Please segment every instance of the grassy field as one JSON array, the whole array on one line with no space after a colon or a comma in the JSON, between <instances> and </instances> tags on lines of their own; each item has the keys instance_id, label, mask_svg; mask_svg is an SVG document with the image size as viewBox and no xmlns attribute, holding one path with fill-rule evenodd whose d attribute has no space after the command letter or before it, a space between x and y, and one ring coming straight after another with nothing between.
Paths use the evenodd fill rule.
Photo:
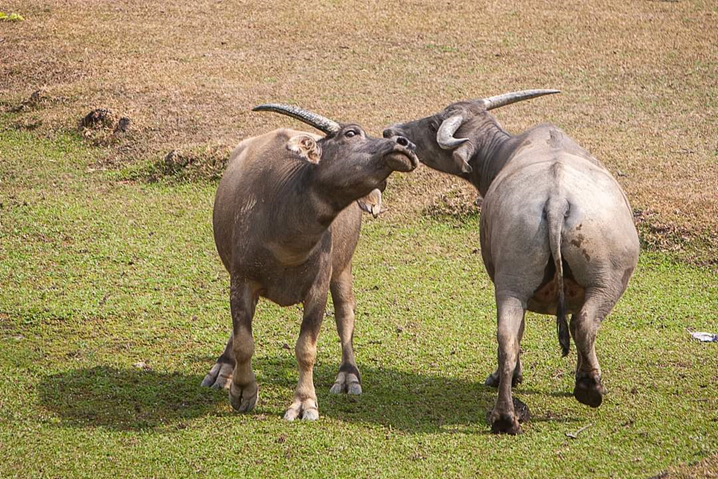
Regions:
<instances>
[{"instance_id":1,"label":"grassy field","mask_svg":"<svg viewBox=\"0 0 718 479\"><path fill-rule=\"evenodd\" d=\"M628 292L600 333L598 348L610 394L603 408L591 411L571 398L574 354L561 360L552 318L531 315L523 346L526 381L515 393L531 406L534 417L520 438L490 436L484 418L496 394L481 383L495 362L493 291L477 255L477 217L453 218L417 217L410 221L379 220L367 222L356 258L356 289L359 299L356 347L366 392L360 398L328 395L341 353L331 317L327 318L320 340L316 376L322 420L315 424L285 423L280 418L291 397L297 374L291 346L298 332L299 310L262 303L255 321L256 367L261 397L256 413L244 416L232 412L225 393L201 388L199 383L221 349L229 327L227 277L214 251L209 218L214 187L213 183L149 184L114 181L107 172L89 171L98 154L74 134L59 134L49 139L8 129L1 133L3 189L0 237L0 320L0 477L51 477L164 477L237 475L276 477L281 475L395 477L431 474L491 477L560 477L569 471L578 477L647 477L673 464L698 461L718 448L718 359L714 347L690 340L685 328L716 330L716 277L710 271L679 263L660 253L645 253ZM565 434L590 425L575 441Z\"/></svg>"},{"instance_id":2,"label":"grassy field","mask_svg":"<svg viewBox=\"0 0 718 479\"><path fill-rule=\"evenodd\" d=\"M346 2L110 2L9 0L0 10L23 15L25 21L0 23L0 477L284 477L655 477L718 477L718 349L689 339L688 329L718 332L718 108L716 5L704 1L590 2L366 2L360 6ZM315 378L322 420L313 424L282 422L281 415L290 402L297 375L292 349L299 328L300 310L260 303L255 322L255 365L261 400L252 415L235 414L225 394L198 386L221 350L229 330L228 279L213 246L210 218L216 178L228 148L245 136L296 123L285 118L249 113L251 106L266 101L292 102L343 121L358 120L376 135L387 124L431 113L454 101L527 88L561 88L565 94L499 110L498 117L511 132L546 120L557 124L600 158L624 185L634 208L645 251L628 291L599 332L597 348L609 394L598 411L580 405L572 397L575 350L562 360L551 317L530 315L523 345L524 381L515 394L532 408L533 418L520 437L492 436L484 419L496 396L482 381L495 366L495 311L492 286L481 265L474 192L461 183L425 169L392 178L385 196L386 215L366 221L354 263L358 308L355 344L365 392L361 397L329 396L341 351L331 313L322 327ZM103 107L131 120L128 132L77 127L89 109ZM167 169L162 160L171 149L192 162ZM566 437L586 426L576 440Z\"/></svg>"}]
</instances>

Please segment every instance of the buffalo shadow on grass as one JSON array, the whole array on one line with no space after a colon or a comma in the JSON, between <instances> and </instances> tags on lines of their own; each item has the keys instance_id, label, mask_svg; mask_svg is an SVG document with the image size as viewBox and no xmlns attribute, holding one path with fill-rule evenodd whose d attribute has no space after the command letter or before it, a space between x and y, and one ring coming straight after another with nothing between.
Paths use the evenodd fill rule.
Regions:
<instances>
[{"instance_id":1,"label":"buffalo shadow on grass","mask_svg":"<svg viewBox=\"0 0 718 479\"><path fill-rule=\"evenodd\" d=\"M60 416L66 424L83 427L105 427L118 430L139 430L174 425L181 425L183 421L210 414L216 411L219 404L227 399L225 394L213 394L199 386L203 376L177 373L162 373L137 368L131 369L119 369L107 366L71 370L47 376L39 384L39 400L44 407Z\"/></svg>"},{"instance_id":2,"label":"buffalo shadow on grass","mask_svg":"<svg viewBox=\"0 0 718 479\"><path fill-rule=\"evenodd\" d=\"M137 430L161 428L182 428L185 421L208 415L224 416L230 414L222 405L228 402L226 391L217 391L199 386L204 376L194 374L164 373L139 369L116 369L106 365L63 372L45 377L39 385L39 397L42 405L62 418L64 424L80 427L103 427L116 430ZM421 374L361 364L364 393L360 396L334 395L328 394L339 364L326 363L315 366L315 384L322 416L346 422L379 424L408 432L434 432L451 429L455 426L468 426L488 432L485 419L496 398L496 390L476 382L444 376ZM296 363L292 357L264 357L253 361L260 385L260 399L254 414L280 414L273 409L267 409L262 400L261 387L285 388L288 402L296 382ZM576 421L571 417L551 418L534 417L532 421ZM514 393L521 398L522 392L520 388Z\"/></svg>"}]
</instances>

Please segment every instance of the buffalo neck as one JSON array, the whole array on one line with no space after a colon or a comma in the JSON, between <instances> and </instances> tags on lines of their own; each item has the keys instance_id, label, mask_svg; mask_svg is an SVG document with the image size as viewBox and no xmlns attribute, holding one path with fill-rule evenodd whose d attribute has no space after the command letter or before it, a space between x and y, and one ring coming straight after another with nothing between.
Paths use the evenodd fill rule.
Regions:
<instances>
[{"instance_id":1,"label":"buffalo neck","mask_svg":"<svg viewBox=\"0 0 718 479\"><path fill-rule=\"evenodd\" d=\"M270 196L276 198L271 220L273 225L281 225L280 229L273 232L272 237L286 249L298 255L311 253L324 236L332 222L340 211L327 204L317 195L315 182L316 170L316 165L308 163L296 163L283 172L284 181L278 183Z\"/></svg>"},{"instance_id":2,"label":"buffalo neck","mask_svg":"<svg viewBox=\"0 0 718 479\"><path fill-rule=\"evenodd\" d=\"M274 233L274 237L278 238L283 247L298 255L305 254L309 255L322 240L335 218L348 206L353 202L369 193L371 188L364 195L354 192L347 191L347 188L330 188L318 180L316 165L305 164L297 165L286 175L282 186L273 193L278 199L277 204L283 205L273 212L273 224L282 225L281 230Z\"/></svg>"},{"instance_id":3,"label":"buffalo neck","mask_svg":"<svg viewBox=\"0 0 718 479\"><path fill-rule=\"evenodd\" d=\"M327 228L336 217L340 213L355 201L369 194L375 187L357 188L359 187L351 188L344 186L329 186L321 184L315 184L312 190L312 209L319 224Z\"/></svg>"},{"instance_id":4,"label":"buffalo neck","mask_svg":"<svg viewBox=\"0 0 718 479\"><path fill-rule=\"evenodd\" d=\"M508 161L509 156L503 153L512 138L510 134L501 128L501 126L491 117L485 120L478 130L475 151L470 161L473 171L464 177L474 185L482 196L486 194L491 184L498 174Z\"/></svg>"}]
</instances>

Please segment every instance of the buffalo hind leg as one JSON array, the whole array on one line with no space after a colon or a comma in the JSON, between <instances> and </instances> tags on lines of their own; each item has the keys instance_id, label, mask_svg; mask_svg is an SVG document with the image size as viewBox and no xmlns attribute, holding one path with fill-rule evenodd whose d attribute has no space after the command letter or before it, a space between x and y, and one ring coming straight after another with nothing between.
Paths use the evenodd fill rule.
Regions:
<instances>
[{"instance_id":1,"label":"buffalo hind leg","mask_svg":"<svg viewBox=\"0 0 718 479\"><path fill-rule=\"evenodd\" d=\"M517 297L497 293L498 329L497 336L499 347L499 387L498 396L495 406L487 418L493 433L500 433L517 434L521 433L520 418L516 413L511 389L513 376L518 363L519 347L519 335L525 312L522 302ZM524 408L523 415L528 416L528 407Z\"/></svg>"},{"instance_id":2,"label":"buffalo hind leg","mask_svg":"<svg viewBox=\"0 0 718 479\"><path fill-rule=\"evenodd\" d=\"M351 267L349 267L330 283L330 288L335 309L335 315L337 331L340 338L342 349L342 361L335 381L329 392L333 394L347 393L352 394L362 394L361 377L355 359L353 347L353 339L355 315L355 300L352 290L352 282Z\"/></svg>"},{"instance_id":3,"label":"buffalo hind leg","mask_svg":"<svg viewBox=\"0 0 718 479\"><path fill-rule=\"evenodd\" d=\"M214 389L228 389L232 381L232 374L235 366L235 362L233 350L233 333L230 333L229 339L227 343L224 351L202 381L201 386L210 387Z\"/></svg>"},{"instance_id":4,"label":"buffalo hind leg","mask_svg":"<svg viewBox=\"0 0 718 479\"><path fill-rule=\"evenodd\" d=\"M313 382L313 369L316 358L316 344L324 314L327 300L328 278L326 282L313 285L304 303L304 315L300 330L299 337L295 346L295 353L298 364L299 378L292 403L284 415L285 420L292 421L297 418L308 420L315 420L319 418L317 398Z\"/></svg>"},{"instance_id":5,"label":"buffalo hind leg","mask_svg":"<svg viewBox=\"0 0 718 479\"><path fill-rule=\"evenodd\" d=\"M570 328L578 353L574 393L574 397L580 402L595 408L601 405L603 397L606 391L602 384L600 366L595 351L595 342L597 330L602 321L612 309L618 299L604 292L594 290L586 290L586 299L579 313L572 316Z\"/></svg>"},{"instance_id":6,"label":"buffalo hind leg","mask_svg":"<svg viewBox=\"0 0 718 479\"><path fill-rule=\"evenodd\" d=\"M520 357L521 351L519 347L519 354L517 358L517 364L512 377L512 388L523 382L521 361ZM496 371L488 376L485 381L485 385L491 387L498 388L500 376L498 366ZM525 320L522 319L518 337L519 345L520 346L521 341L523 336L525 324Z\"/></svg>"},{"instance_id":7,"label":"buffalo hind leg","mask_svg":"<svg viewBox=\"0 0 718 479\"><path fill-rule=\"evenodd\" d=\"M258 386L252 368L251 361L254 351L254 343L252 333L252 321L258 298L257 294L251 290L249 285L238 280L233 277L231 281L230 303L232 316L233 331L232 346L235 362L231 385L229 389L229 396L232 407L239 412L249 412L255 407L258 396Z\"/></svg>"}]
</instances>

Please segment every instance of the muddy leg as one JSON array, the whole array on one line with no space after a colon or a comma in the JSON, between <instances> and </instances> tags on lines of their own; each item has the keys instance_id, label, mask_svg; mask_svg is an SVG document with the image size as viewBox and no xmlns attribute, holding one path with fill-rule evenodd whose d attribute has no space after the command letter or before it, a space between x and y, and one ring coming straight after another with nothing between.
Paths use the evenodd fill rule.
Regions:
<instances>
[{"instance_id":1,"label":"muddy leg","mask_svg":"<svg viewBox=\"0 0 718 479\"><path fill-rule=\"evenodd\" d=\"M524 315L524 308L522 302L517 298L497 292L498 326L497 336L499 345L499 391L496 403L488 418L493 433L499 433L518 434L522 432L514 407L511 389L512 380L518 360L519 350L519 334Z\"/></svg>"},{"instance_id":2,"label":"muddy leg","mask_svg":"<svg viewBox=\"0 0 718 479\"><path fill-rule=\"evenodd\" d=\"M521 383L523 379L522 376L522 369L520 357L521 351L519 347L519 356L517 358L517 364L512 377L512 387L514 387ZM488 376L485 381L485 385L496 388L499 386L499 368L493 373ZM519 346L523 336L524 331L525 321L522 319L518 337Z\"/></svg>"},{"instance_id":3,"label":"muddy leg","mask_svg":"<svg viewBox=\"0 0 718 479\"><path fill-rule=\"evenodd\" d=\"M361 377L355 360L353 348L353 338L355 314L355 301L352 289L352 281L351 268L349 267L336 279L331 283L330 287L335 309L336 324L342 347L342 362L334 384L330 389L330 393L335 394L343 393L356 394L362 394Z\"/></svg>"},{"instance_id":4,"label":"muddy leg","mask_svg":"<svg viewBox=\"0 0 718 479\"><path fill-rule=\"evenodd\" d=\"M227 343L224 351L202 381L201 386L210 387L214 389L227 389L231 386L232 376L235 364L233 349L233 333L230 333L229 339Z\"/></svg>"},{"instance_id":5,"label":"muddy leg","mask_svg":"<svg viewBox=\"0 0 718 479\"><path fill-rule=\"evenodd\" d=\"M251 365L251 359L254 352L254 343L252 335L252 321L258 297L248 285L237 280L233 276L231 283L230 301L233 327L233 341L232 348L234 356L236 362L229 391L229 396L232 407L240 412L247 412L253 409L256 403L258 395L258 386Z\"/></svg>"},{"instance_id":6,"label":"muddy leg","mask_svg":"<svg viewBox=\"0 0 718 479\"><path fill-rule=\"evenodd\" d=\"M601 322L614 306L617 300L604 292L587 290L585 302L579 313L571 318L571 329L578 352L574 397L581 403L594 407L600 406L606 391L602 384L600 366L595 353L595 341L597 330Z\"/></svg>"},{"instance_id":7,"label":"muddy leg","mask_svg":"<svg viewBox=\"0 0 718 479\"><path fill-rule=\"evenodd\" d=\"M328 278L323 285L314 285L304 302L304 315L295 349L295 353L299 370L299 380L294 395L294 399L284 416L285 420L292 421L297 418L308 420L315 420L319 418L318 405L313 380L313 369L316 357L316 344L326 306L328 289Z\"/></svg>"}]
</instances>

